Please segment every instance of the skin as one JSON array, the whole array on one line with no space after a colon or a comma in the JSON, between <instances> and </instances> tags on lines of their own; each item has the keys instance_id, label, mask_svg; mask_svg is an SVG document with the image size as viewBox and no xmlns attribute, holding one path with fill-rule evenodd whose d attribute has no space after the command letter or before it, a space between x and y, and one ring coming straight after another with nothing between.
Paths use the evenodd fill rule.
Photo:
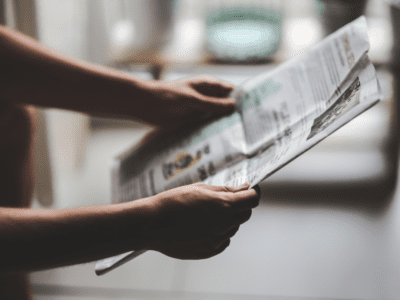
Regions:
<instances>
[{"instance_id":1,"label":"skin","mask_svg":"<svg viewBox=\"0 0 400 300\"><path fill-rule=\"evenodd\" d=\"M0 162L1 167L0 178L0 189L1 193L0 204L0 220L4 218L2 211L7 207L29 207L33 191L34 180L33 173L33 138L35 123L35 117L33 106L7 105L0 108L0 156L4 158ZM31 295L29 283L26 274L22 273L15 273L15 269L13 273L0 271L0 299L31 299ZM1 244L3 245L8 242L0 237ZM24 245L23 250L29 249L29 245Z\"/></svg>"},{"instance_id":2,"label":"skin","mask_svg":"<svg viewBox=\"0 0 400 300\"><path fill-rule=\"evenodd\" d=\"M29 299L30 294L25 272L93 261L128 251L145 249L154 250L179 259L201 259L211 257L222 252L230 244L230 239L237 231L240 225L250 218L252 208L258 205L260 194L258 188L252 189L247 185L237 189L196 184L178 188L147 198L127 203L59 210L34 210L29 208L34 186L33 167L33 138L35 130L35 106L61 108L94 115L141 120L163 130L168 130L196 120L207 114L220 114L232 112L235 101L228 97L234 86L206 77L172 82L148 81L139 79L129 74L71 59L45 47L37 42L10 29L0 26L0 168L0 257L8 257L0 265L0 299Z\"/></svg>"},{"instance_id":3,"label":"skin","mask_svg":"<svg viewBox=\"0 0 400 300\"><path fill-rule=\"evenodd\" d=\"M61 108L96 115L140 120L157 126L168 127L176 127L190 121L194 121L207 113L220 114L233 111L235 101L227 96L234 86L206 77L169 82L143 80L126 73L76 60L63 56L56 52L49 49L29 38L9 29L0 26L0 52L1 98L11 103L17 103L32 104L37 106Z\"/></svg>"},{"instance_id":4,"label":"skin","mask_svg":"<svg viewBox=\"0 0 400 300\"><path fill-rule=\"evenodd\" d=\"M132 250L148 249L158 251L172 257L182 259L201 259L211 257L223 251L229 244L229 240L237 231L240 225L250 218L252 209L258 205L259 192L246 186L237 189L211 186L199 183L170 190L151 197L124 203L74 209L44 210L16 208L2 208L0 223L0 237L4 242L0 253L10 258L1 264L2 271L17 271L37 270L87 262ZM29 252L25 251L29 244Z\"/></svg>"}]
</instances>

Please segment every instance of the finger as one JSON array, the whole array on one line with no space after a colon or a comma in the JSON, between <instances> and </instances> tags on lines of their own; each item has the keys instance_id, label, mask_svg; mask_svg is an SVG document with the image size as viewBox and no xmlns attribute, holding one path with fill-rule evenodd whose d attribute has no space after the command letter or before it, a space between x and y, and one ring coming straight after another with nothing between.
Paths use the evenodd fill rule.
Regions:
<instances>
[{"instance_id":1,"label":"finger","mask_svg":"<svg viewBox=\"0 0 400 300\"><path fill-rule=\"evenodd\" d=\"M208 255L212 254L219 249L224 244L230 239L227 233L226 232L226 237L221 237L221 236L194 240L185 244L179 246L179 250L189 253L197 253L197 255ZM234 235L234 232L230 232L231 235Z\"/></svg>"},{"instance_id":2,"label":"finger","mask_svg":"<svg viewBox=\"0 0 400 300\"><path fill-rule=\"evenodd\" d=\"M209 96L221 98L222 97L227 97L229 94L235 87L234 85L224 82L218 80L214 78L206 77L199 77L201 78L195 79L192 81L191 85L195 90L204 95Z\"/></svg>"},{"instance_id":3,"label":"finger","mask_svg":"<svg viewBox=\"0 0 400 300\"><path fill-rule=\"evenodd\" d=\"M222 220L220 220L220 228L221 228L219 232L227 232L233 228L235 228L248 221L250 218L252 214L252 209L248 209L250 210L242 211Z\"/></svg>"},{"instance_id":4,"label":"finger","mask_svg":"<svg viewBox=\"0 0 400 300\"><path fill-rule=\"evenodd\" d=\"M231 227L235 228L244 223L248 221L250 218L252 214L252 210L249 210L238 213L233 219L231 225Z\"/></svg>"},{"instance_id":5,"label":"finger","mask_svg":"<svg viewBox=\"0 0 400 300\"><path fill-rule=\"evenodd\" d=\"M217 255L223 252L230 244L231 240L229 239L222 244L221 245L214 253L213 256Z\"/></svg>"},{"instance_id":6,"label":"finger","mask_svg":"<svg viewBox=\"0 0 400 300\"><path fill-rule=\"evenodd\" d=\"M155 139L163 135L167 132L164 128L155 128L148 133L141 139L139 143L140 145L144 145L150 142L150 141Z\"/></svg>"},{"instance_id":7,"label":"finger","mask_svg":"<svg viewBox=\"0 0 400 300\"><path fill-rule=\"evenodd\" d=\"M249 189L250 185L249 183L246 183L238 187L223 186L207 185L203 183L202 184L203 186L208 189L212 191L219 192L235 193L236 192L247 190Z\"/></svg>"},{"instance_id":8,"label":"finger","mask_svg":"<svg viewBox=\"0 0 400 300\"><path fill-rule=\"evenodd\" d=\"M221 240L225 240L231 238L236 234L239 229L239 225L235 226L231 226L227 229L224 229L216 231L215 234L218 238L219 236Z\"/></svg>"},{"instance_id":9,"label":"finger","mask_svg":"<svg viewBox=\"0 0 400 300\"><path fill-rule=\"evenodd\" d=\"M184 116L174 117L169 120L168 124L163 126L163 129L168 132L181 128L183 125L192 126L197 122L199 122L206 114L206 113L198 111L194 111Z\"/></svg>"},{"instance_id":10,"label":"finger","mask_svg":"<svg viewBox=\"0 0 400 300\"><path fill-rule=\"evenodd\" d=\"M229 239L225 241L215 249L209 249L205 250L198 247L194 248L196 249L191 249L186 252L191 253L185 257L187 258L185 259L204 259L212 257L221 253L230 245L230 239Z\"/></svg>"},{"instance_id":11,"label":"finger","mask_svg":"<svg viewBox=\"0 0 400 300\"><path fill-rule=\"evenodd\" d=\"M235 106L235 100L232 98L221 98L204 95L200 93L199 92L196 96L196 98L200 101L197 101L197 105L196 109L197 109L204 112L217 113L224 113L228 112L233 111L233 110Z\"/></svg>"},{"instance_id":12,"label":"finger","mask_svg":"<svg viewBox=\"0 0 400 300\"><path fill-rule=\"evenodd\" d=\"M179 117L179 123L189 125L189 124L197 126L200 124L204 124L204 122L209 122L210 117L215 117L219 115L221 113L214 113L210 115L210 114L204 111L198 110L194 110L194 111L184 116ZM177 119L176 117L175 120Z\"/></svg>"},{"instance_id":13,"label":"finger","mask_svg":"<svg viewBox=\"0 0 400 300\"><path fill-rule=\"evenodd\" d=\"M238 187L234 187L233 190L234 188L233 192L236 192L248 190L250 187L251 186L250 183L247 182Z\"/></svg>"},{"instance_id":14,"label":"finger","mask_svg":"<svg viewBox=\"0 0 400 300\"><path fill-rule=\"evenodd\" d=\"M223 236L226 234L230 234L228 233L232 230L238 229L239 226L249 220L252 214L252 210L245 210L247 211L240 212L225 218L219 220L218 222L214 223L214 228L218 228L213 230L215 236Z\"/></svg>"},{"instance_id":15,"label":"finger","mask_svg":"<svg viewBox=\"0 0 400 300\"><path fill-rule=\"evenodd\" d=\"M256 208L259 204L260 198L260 194L259 189L250 189L248 190L243 190L233 193L228 193L226 199L226 201L230 204L230 208L236 211L241 211Z\"/></svg>"},{"instance_id":16,"label":"finger","mask_svg":"<svg viewBox=\"0 0 400 300\"><path fill-rule=\"evenodd\" d=\"M246 183L239 187L220 186L216 186L203 184L203 187L214 192L221 193L220 195L216 195L216 197L221 199L230 205L228 206L235 211L239 211L246 210L254 208L258 206L261 194L260 192L260 188L257 186L249 190L250 184Z\"/></svg>"},{"instance_id":17,"label":"finger","mask_svg":"<svg viewBox=\"0 0 400 300\"><path fill-rule=\"evenodd\" d=\"M239 230L239 226L236 226L232 228L223 235L224 240L225 239L229 239L233 237L238 231Z\"/></svg>"},{"instance_id":18,"label":"finger","mask_svg":"<svg viewBox=\"0 0 400 300\"><path fill-rule=\"evenodd\" d=\"M253 187L252 187L261 198L261 190L258 184L256 185Z\"/></svg>"},{"instance_id":19,"label":"finger","mask_svg":"<svg viewBox=\"0 0 400 300\"><path fill-rule=\"evenodd\" d=\"M218 248L224 243L231 238L236 234L239 228L239 226L235 226L235 227L228 230L221 234L212 236L210 237L199 240L195 243L197 248L200 250L207 251L212 251Z\"/></svg>"}]
</instances>

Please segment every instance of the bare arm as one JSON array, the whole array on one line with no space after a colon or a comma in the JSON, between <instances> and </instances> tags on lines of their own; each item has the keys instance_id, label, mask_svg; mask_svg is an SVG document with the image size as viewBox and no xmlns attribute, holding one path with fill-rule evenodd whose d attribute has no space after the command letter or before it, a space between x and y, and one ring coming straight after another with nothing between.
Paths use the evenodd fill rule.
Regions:
<instances>
[{"instance_id":1,"label":"bare arm","mask_svg":"<svg viewBox=\"0 0 400 300\"><path fill-rule=\"evenodd\" d=\"M232 111L235 101L226 97L234 86L214 80L205 78L167 83L143 80L126 73L112 69L91 64L66 57L42 45L34 40L8 28L0 26L0 98L9 102L31 104L39 106L69 109L86 113L111 117L134 118L154 124L171 126L178 125L206 113L222 113Z\"/></svg>"},{"instance_id":2,"label":"bare arm","mask_svg":"<svg viewBox=\"0 0 400 300\"><path fill-rule=\"evenodd\" d=\"M174 258L187 259L199 259L206 258L219 254L229 245L230 239L237 231L240 225L250 218L252 208L257 207L260 195L258 190L248 190L249 185L237 189L225 187L216 187L203 184L196 184L178 188L150 197L131 202L94 207L54 210L44 210L5 208L0 208L0 255L1 259L0 272L30 271L87 262L129 251L143 249L156 250Z\"/></svg>"},{"instance_id":3,"label":"bare arm","mask_svg":"<svg viewBox=\"0 0 400 300\"><path fill-rule=\"evenodd\" d=\"M0 207L0 256L3 260L0 266L0 273L35 270L87 262L132 250L152 249L173 257L199 259L213 256L223 251L240 225L250 217L251 209L258 204L259 193L252 190L206 186L200 184L176 189L134 202L95 207L58 210L36 210ZM157 125L172 127L197 118L207 113L223 113L233 109L234 101L226 97L233 87L210 79L196 79L166 83L141 80L125 73L67 58L16 32L0 26L0 100L15 104L28 104L69 109L91 114L98 114L111 117L136 118Z\"/></svg>"},{"instance_id":4,"label":"bare arm","mask_svg":"<svg viewBox=\"0 0 400 300\"><path fill-rule=\"evenodd\" d=\"M126 204L120 204L81 208L54 210L43 210L16 208L0 208L0 242L2 246L0 250L1 263L0 273L37 270L88 262L126 251L143 248L149 241L142 234L143 225L151 221L150 205L137 202Z\"/></svg>"}]
</instances>

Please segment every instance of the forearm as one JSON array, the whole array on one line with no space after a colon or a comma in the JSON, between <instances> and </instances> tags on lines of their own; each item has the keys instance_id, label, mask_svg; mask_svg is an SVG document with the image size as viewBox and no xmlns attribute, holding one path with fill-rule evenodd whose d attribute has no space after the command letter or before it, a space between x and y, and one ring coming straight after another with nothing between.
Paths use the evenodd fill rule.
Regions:
<instances>
[{"instance_id":1,"label":"forearm","mask_svg":"<svg viewBox=\"0 0 400 300\"><path fill-rule=\"evenodd\" d=\"M0 74L2 79L0 83L0 98L13 103L24 103L47 107L70 109L86 113L109 116L132 117L136 116L143 119L143 114L139 100L147 95L149 89L154 83L136 78L126 73L68 58L23 35L4 27L0 26Z\"/></svg>"},{"instance_id":2,"label":"forearm","mask_svg":"<svg viewBox=\"0 0 400 300\"><path fill-rule=\"evenodd\" d=\"M94 207L54 210L43 210L0 208L0 241L1 245L0 252L2 259L0 272L29 271L69 265L88 262L129 251L147 248L151 243L147 229L155 218L152 207L144 199L135 202Z\"/></svg>"}]
</instances>

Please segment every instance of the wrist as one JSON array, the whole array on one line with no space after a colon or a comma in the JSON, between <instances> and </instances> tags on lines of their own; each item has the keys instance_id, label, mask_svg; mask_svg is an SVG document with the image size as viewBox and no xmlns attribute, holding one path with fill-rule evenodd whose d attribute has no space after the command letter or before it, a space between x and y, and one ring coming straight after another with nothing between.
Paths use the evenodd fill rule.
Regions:
<instances>
[{"instance_id":1,"label":"wrist","mask_svg":"<svg viewBox=\"0 0 400 300\"><path fill-rule=\"evenodd\" d=\"M127 250L132 250L153 249L153 245L157 238L156 226L158 218L158 211L154 197L150 197L125 203L115 204L119 206L119 212L116 220L117 224L115 228L119 231L116 235L121 242L123 247Z\"/></svg>"}]
</instances>

